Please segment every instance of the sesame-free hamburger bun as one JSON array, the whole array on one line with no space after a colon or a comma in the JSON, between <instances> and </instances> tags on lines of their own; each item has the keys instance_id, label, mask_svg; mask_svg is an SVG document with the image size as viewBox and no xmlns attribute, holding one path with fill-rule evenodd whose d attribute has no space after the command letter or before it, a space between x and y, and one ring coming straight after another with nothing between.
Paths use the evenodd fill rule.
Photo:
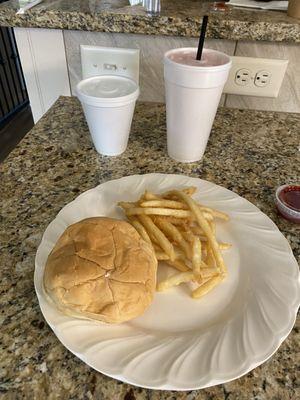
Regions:
<instances>
[{"instance_id":1,"label":"sesame-free hamburger bun","mask_svg":"<svg viewBox=\"0 0 300 400\"><path fill-rule=\"evenodd\" d=\"M93 319L109 323L120 323L136 317L142 314L152 302L156 285L157 262L154 251L151 246L142 239L134 228L125 221L102 217L93 217L78 222L68 227L61 236L48 257L44 274L44 287L47 294L62 312L75 317Z\"/></svg>"}]
</instances>

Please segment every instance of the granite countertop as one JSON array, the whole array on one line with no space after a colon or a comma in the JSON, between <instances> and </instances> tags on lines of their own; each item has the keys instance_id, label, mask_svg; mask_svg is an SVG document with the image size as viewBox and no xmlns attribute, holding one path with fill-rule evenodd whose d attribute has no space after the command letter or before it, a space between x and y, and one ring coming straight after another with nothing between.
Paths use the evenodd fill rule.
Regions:
<instances>
[{"instance_id":1,"label":"granite countertop","mask_svg":"<svg viewBox=\"0 0 300 400\"><path fill-rule=\"evenodd\" d=\"M157 16L149 16L141 5L130 6L128 0L107 0L103 1L97 0L90 1L86 0L45 0L40 4L28 11L23 15L16 15L16 6L19 2L11 0L0 4L0 25L5 26L82 30L91 31L134 33L157 35L163 35L197 37L199 33L199 28L204 14L210 15L207 37L212 38L238 40L245 40L286 41L296 43L300 43L300 21L287 16L286 12L280 11L267 11L232 7L230 12L210 12L210 2L205 0L161 0L161 13Z\"/></svg>"},{"instance_id":2,"label":"granite countertop","mask_svg":"<svg viewBox=\"0 0 300 400\"><path fill-rule=\"evenodd\" d=\"M34 259L38 244L45 229L61 208L84 191L106 181L127 175L154 172L186 174L190 176L203 178L232 190L255 204L275 222L289 241L296 257L300 261L299 227L278 216L274 208L273 200L275 188L280 184L297 181L300 175L299 146L300 114L293 114L231 109L219 109L204 158L200 163L184 164L173 161L166 155L165 110L164 105L149 103L137 105L128 148L124 154L118 157L107 157L98 155L92 146L87 127L81 108L76 98L61 97L18 146L0 166L1 182L0 247L1 324L0 357L0 399L47 399L162 400L179 399L183 400L236 399L240 400L295 399L300 397L298 370L300 345L299 320L288 338L270 360L238 380L203 390L181 393L149 390L136 388L107 377L91 369L62 346L44 320L39 308L33 284Z\"/></svg>"}]
</instances>

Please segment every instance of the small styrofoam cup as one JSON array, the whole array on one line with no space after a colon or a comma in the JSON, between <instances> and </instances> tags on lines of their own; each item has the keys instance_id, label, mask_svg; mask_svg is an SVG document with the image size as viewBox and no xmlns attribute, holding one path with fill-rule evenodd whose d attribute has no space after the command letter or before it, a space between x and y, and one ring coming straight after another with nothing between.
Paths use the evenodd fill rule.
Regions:
<instances>
[{"instance_id":1,"label":"small styrofoam cup","mask_svg":"<svg viewBox=\"0 0 300 400\"><path fill-rule=\"evenodd\" d=\"M188 65L171 60L174 56L184 54L186 52L193 52L196 60L197 48L180 48L171 50L165 53L164 58L164 72L166 99L167 129L167 141L168 153L171 158L181 162L193 162L201 160L206 148L213 123L224 86L227 80L231 65L231 60L229 56L221 52L209 49L203 49L203 57L207 56L214 61L213 66L206 66Z\"/></svg>"},{"instance_id":2,"label":"small styrofoam cup","mask_svg":"<svg viewBox=\"0 0 300 400\"><path fill-rule=\"evenodd\" d=\"M94 145L98 153L103 155L114 156L119 155L125 151L127 146L133 115L136 101L139 95L139 87L137 83L130 79L125 77L113 75L101 75L88 78L78 83L76 89L76 93L82 105L84 112Z\"/></svg>"}]
</instances>

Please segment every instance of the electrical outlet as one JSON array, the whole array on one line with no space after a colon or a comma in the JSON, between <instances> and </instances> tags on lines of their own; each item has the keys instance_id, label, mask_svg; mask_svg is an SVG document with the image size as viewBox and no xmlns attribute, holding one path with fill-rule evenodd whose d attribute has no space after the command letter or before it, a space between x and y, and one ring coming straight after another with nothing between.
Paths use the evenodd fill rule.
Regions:
<instances>
[{"instance_id":1,"label":"electrical outlet","mask_svg":"<svg viewBox=\"0 0 300 400\"><path fill-rule=\"evenodd\" d=\"M232 65L229 76L223 91L224 93L231 94L266 97L277 97L288 65L288 60L241 57L236 57L231 57Z\"/></svg>"},{"instance_id":2,"label":"electrical outlet","mask_svg":"<svg viewBox=\"0 0 300 400\"><path fill-rule=\"evenodd\" d=\"M240 86L244 86L248 85L251 81L251 71L248 70L248 69L242 68L244 69L240 69L236 72L235 79L235 83Z\"/></svg>"},{"instance_id":3,"label":"electrical outlet","mask_svg":"<svg viewBox=\"0 0 300 400\"><path fill-rule=\"evenodd\" d=\"M259 71L256 75L254 80L254 84L259 87L264 87L268 85L269 85L271 78L271 74L269 71L263 70L264 71Z\"/></svg>"},{"instance_id":4,"label":"electrical outlet","mask_svg":"<svg viewBox=\"0 0 300 400\"><path fill-rule=\"evenodd\" d=\"M82 76L83 79L93 76L109 74L125 76L132 79L138 83L139 81L139 49L134 49L114 48L95 46L89 46L81 45L80 48L81 54Z\"/></svg>"}]
</instances>

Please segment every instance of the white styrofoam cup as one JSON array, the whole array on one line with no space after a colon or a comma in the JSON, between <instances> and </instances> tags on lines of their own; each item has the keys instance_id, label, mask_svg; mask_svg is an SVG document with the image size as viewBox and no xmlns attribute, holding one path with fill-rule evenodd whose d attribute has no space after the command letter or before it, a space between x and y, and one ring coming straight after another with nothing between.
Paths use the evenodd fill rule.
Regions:
<instances>
[{"instance_id":1,"label":"white styrofoam cup","mask_svg":"<svg viewBox=\"0 0 300 400\"><path fill-rule=\"evenodd\" d=\"M214 50L206 49L203 50L203 55L214 61L212 66L187 65L173 60L177 55L184 54L184 52L193 52L196 58L197 48L180 48L171 50L165 53L164 58L164 72L166 99L167 129L167 137L168 153L171 158L181 162L194 162L201 159L205 151L222 92L227 79L231 65L231 60L229 56L225 54Z\"/></svg>"},{"instance_id":2,"label":"white styrofoam cup","mask_svg":"<svg viewBox=\"0 0 300 400\"><path fill-rule=\"evenodd\" d=\"M94 145L98 153L103 155L114 156L121 154L126 150L135 106L136 101L139 95L139 86L132 80L125 77L113 75L101 75L88 78L79 82L76 88L77 95L82 105L84 112Z\"/></svg>"}]
</instances>

